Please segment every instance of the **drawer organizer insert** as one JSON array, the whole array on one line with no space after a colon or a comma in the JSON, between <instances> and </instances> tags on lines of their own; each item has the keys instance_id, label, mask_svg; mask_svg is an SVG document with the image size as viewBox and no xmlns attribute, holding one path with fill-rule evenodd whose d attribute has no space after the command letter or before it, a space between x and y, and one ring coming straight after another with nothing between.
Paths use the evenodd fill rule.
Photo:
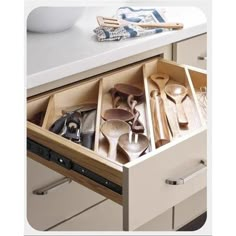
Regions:
<instances>
[{"instance_id":1,"label":"drawer organizer insert","mask_svg":"<svg viewBox=\"0 0 236 236\"><path fill-rule=\"evenodd\" d=\"M157 154L157 149L162 149L163 144L167 147L173 140L177 140L204 126L206 122L206 75L164 60L155 59L144 63L136 64L101 77L86 81L55 91L29 99L27 106L27 142L28 156L57 171L91 188L94 182L96 186L96 191L120 203L122 202L122 166L134 159L129 159L129 152L135 153L137 158L142 158L147 154L153 153ZM113 124L115 120L104 120L105 112L109 109L114 108L114 102L118 95L119 102L115 109L124 109L134 116L139 113L137 124L143 126L144 130L138 133L131 128L134 118L127 122L123 121ZM161 93L161 88L150 78L156 75L159 79L168 75L168 80L164 88L180 85L187 89L187 93L180 105L183 110L179 111L176 104L164 90ZM157 142L156 132L161 132L155 119L160 119L154 110L153 105L153 100L158 101L158 107L164 104L159 111L166 126L167 123L167 142ZM140 97L122 95L117 89L117 84L133 86L143 93ZM120 134L122 123L125 127L126 141L116 137L112 155L108 159L109 145L108 139ZM65 124L71 117L72 111L86 107L76 119L72 119L71 124ZM177 117L179 112L184 112L188 123L180 125ZM58 119L69 114L70 115L60 123L55 132L49 131ZM83 132L90 133L90 149L83 144L84 137ZM133 101L138 102L132 107L127 104L128 97ZM85 120L86 114L91 114L95 110L91 120ZM156 91L157 100L150 97ZM179 87L174 88L174 92L179 92ZM103 135L105 131L109 134L108 138ZM76 172L81 177L75 177ZM72 134L67 135L68 129ZM111 124L105 127L104 123ZM102 127L106 130L102 132Z\"/></svg>"}]
</instances>

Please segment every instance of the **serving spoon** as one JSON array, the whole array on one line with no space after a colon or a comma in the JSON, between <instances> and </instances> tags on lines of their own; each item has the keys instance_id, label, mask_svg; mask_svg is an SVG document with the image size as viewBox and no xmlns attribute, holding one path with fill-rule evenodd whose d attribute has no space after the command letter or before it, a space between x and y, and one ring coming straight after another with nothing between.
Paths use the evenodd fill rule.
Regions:
<instances>
[{"instance_id":1,"label":"serving spoon","mask_svg":"<svg viewBox=\"0 0 236 236\"><path fill-rule=\"evenodd\" d=\"M116 159L117 149L118 140L121 135L127 133L129 133L130 129L130 128L129 124L124 121L118 120L108 120L102 124L101 129L100 129L102 133L107 140L109 144L108 158L114 160Z\"/></svg>"},{"instance_id":2,"label":"serving spoon","mask_svg":"<svg viewBox=\"0 0 236 236\"><path fill-rule=\"evenodd\" d=\"M130 141L129 135L127 132L119 137L118 144L119 148L125 153L129 160L130 161L131 161L138 158L148 147L149 145L149 141L147 137L145 135L141 134L137 134L138 136L138 143Z\"/></svg>"},{"instance_id":3,"label":"serving spoon","mask_svg":"<svg viewBox=\"0 0 236 236\"><path fill-rule=\"evenodd\" d=\"M182 102L187 95L188 91L187 88L181 85L177 84L170 84L165 87L165 91L168 97L175 102L177 111L177 115L178 121L180 126L186 126L188 125L188 121L183 107Z\"/></svg>"}]
</instances>

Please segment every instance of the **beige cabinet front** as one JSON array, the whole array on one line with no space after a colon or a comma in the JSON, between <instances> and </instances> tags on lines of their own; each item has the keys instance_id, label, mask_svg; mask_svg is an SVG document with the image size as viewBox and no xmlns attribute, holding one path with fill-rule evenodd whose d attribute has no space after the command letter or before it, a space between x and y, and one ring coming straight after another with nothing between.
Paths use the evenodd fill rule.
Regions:
<instances>
[{"instance_id":1,"label":"beige cabinet front","mask_svg":"<svg viewBox=\"0 0 236 236\"><path fill-rule=\"evenodd\" d=\"M207 67L207 34L203 34L203 35L196 36L192 38L181 41L173 44L173 55L174 61L175 61L180 64L186 64L192 66L198 67L199 68L206 69Z\"/></svg>"},{"instance_id":2,"label":"beige cabinet front","mask_svg":"<svg viewBox=\"0 0 236 236\"><path fill-rule=\"evenodd\" d=\"M40 231L45 230L62 221L66 219L103 200L104 200L104 197L75 182L65 182L61 184L54 188L52 184L57 182L61 180L65 177L34 161L28 158L27 161L27 174L28 178L27 183L27 218L30 225L35 229Z\"/></svg>"}]
</instances>

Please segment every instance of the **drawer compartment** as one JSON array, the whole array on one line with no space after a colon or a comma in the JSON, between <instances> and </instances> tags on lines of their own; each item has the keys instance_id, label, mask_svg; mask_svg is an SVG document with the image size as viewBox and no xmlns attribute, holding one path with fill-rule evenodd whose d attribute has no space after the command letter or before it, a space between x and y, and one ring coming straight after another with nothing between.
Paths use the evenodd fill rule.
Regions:
<instances>
[{"instance_id":1,"label":"drawer compartment","mask_svg":"<svg viewBox=\"0 0 236 236\"><path fill-rule=\"evenodd\" d=\"M123 209L123 229L128 230L134 230L205 187L206 183L206 121L202 113L197 93L201 87L206 87L206 74L202 71L197 71L193 68L178 65L172 62L160 59L153 59L136 64L90 80L69 86L59 91L53 91L47 94L29 99L28 106L27 136L28 140L28 156L65 176L122 205ZM148 140L148 147L139 157L131 161L121 152L119 158L114 160L107 157L108 145L100 131L104 121L101 117L105 110L112 107L112 98L109 91L118 83L128 84L140 88L144 93L143 101L137 105L137 109L140 113L140 120L144 127L144 133ZM169 122L170 142L158 148L155 144L154 128L150 103L150 93L155 87L149 77L156 73L162 73L170 75L170 83L175 83L183 85L189 90L183 104L189 123L186 127L179 127L179 136L174 138ZM93 103L97 103L96 129L94 141L94 151L50 131L49 128L61 114L62 109L86 103ZM41 111L45 112L42 124L38 125L32 122L32 117ZM169 100L170 118L175 119L175 104ZM197 80L202 80L203 85L198 84ZM48 159L43 157L49 153ZM36 103L37 107L32 104Z\"/></svg>"}]
</instances>

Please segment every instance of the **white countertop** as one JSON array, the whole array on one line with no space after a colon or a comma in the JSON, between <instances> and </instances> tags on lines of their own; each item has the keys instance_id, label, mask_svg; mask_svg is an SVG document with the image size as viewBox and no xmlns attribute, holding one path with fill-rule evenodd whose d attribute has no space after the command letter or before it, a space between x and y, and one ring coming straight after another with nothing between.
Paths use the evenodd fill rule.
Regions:
<instances>
[{"instance_id":1,"label":"white countertop","mask_svg":"<svg viewBox=\"0 0 236 236\"><path fill-rule=\"evenodd\" d=\"M152 49L157 48L188 38L207 32L206 17L200 9L192 7L160 7L165 9L168 21L182 22L185 25L183 30L165 32L154 35L120 41L106 42L97 42L93 29L97 26L96 15L109 16L114 15L115 8L110 7L105 8L93 7L88 7L84 9L83 14L74 27L64 32L52 34L45 34L27 33L27 89L31 89L50 82L58 81L64 77L90 70L94 68L132 56Z\"/></svg>"}]
</instances>

